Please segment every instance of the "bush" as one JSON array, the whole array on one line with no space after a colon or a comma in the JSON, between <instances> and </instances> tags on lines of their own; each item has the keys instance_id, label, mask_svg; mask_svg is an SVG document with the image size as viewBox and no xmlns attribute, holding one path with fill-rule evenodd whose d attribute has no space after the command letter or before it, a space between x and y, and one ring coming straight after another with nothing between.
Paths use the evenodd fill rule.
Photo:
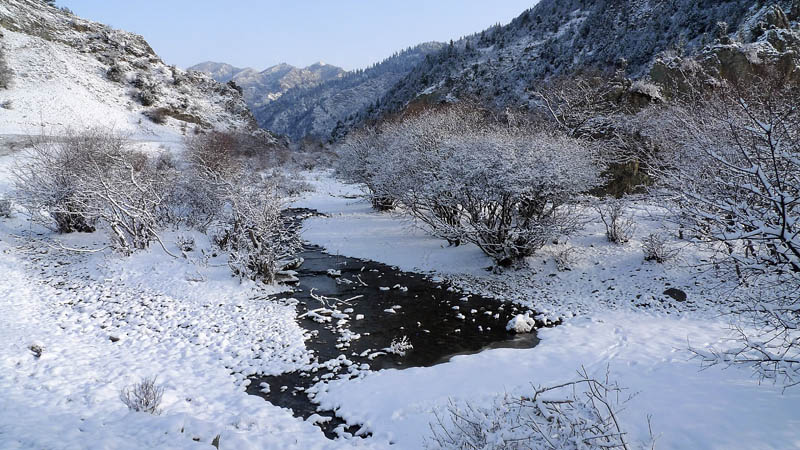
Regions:
<instances>
[{"instance_id":1,"label":"bush","mask_svg":"<svg viewBox=\"0 0 800 450\"><path fill-rule=\"evenodd\" d=\"M224 221L216 239L218 246L229 253L228 264L234 274L240 277L270 283L274 283L276 273L280 270L279 261L293 255L297 247L295 238L286 227L282 218L280 204L274 184L250 182L230 183L228 192L224 199L227 207Z\"/></svg>"},{"instance_id":2,"label":"bush","mask_svg":"<svg viewBox=\"0 0 800 450\"><path fill-rule=\"evenodd\" d=\"M667 240L664 236L656 234L651 234L643 240L642 244L645 260L660 263L665 263L674 259L678 254L678 250L672 248L668 245Z\"/></svg>"},{"instance_id":3,"label":"bush","mask_svg":"<svg viewBox=\"0 0 800 450\"><path fill-rule=\"evenodd\" d=\"M6 89L10 88L13 80L13 71L8 65L5 58L5 52L0 44L0 89ZM0 37L2 37L1 33Z\"/></svg>"},{"instance_id":4,"label":"bush","mask_svg":"<svg viewBox=\"0 0 800 450\"><path fill-rule=\"evenodd\" d=\"M589 377L586 371L582 369L579 380L549 387L536 387L531 396L517 396L507 395L497 399L491 407L483 408L451 402L445 415L436 413L437 421L431 425L432 433L425 443L425 448L440 450L450 449L517 450L549 449L553 450L572 449L631 449L626 433L618 416L624 402L620 397L622 388L608 379L598 380Z\"/></svg>"},{"instance_id":5,"label":"bush","mask_svg":"<svg viewBox=\"0 0 800 450\"><path fill-rule=\"evenodd\" d=\"M12 215L12 209L13 205L10 199L0 196L0 217L6 218L10 218Z\"/></svg>"},{"instance_id":6,"label":"bush","mask_svg":"<svg viewBox=\"0 0 800 450\"><path fill-rule=\"evenodd\" d=\"M554 259L556 264L557 271L567 271L571 270L574 265L578 262L578 248L567 246L557 251L554 255Z\"/></svg>"},{"instance_id":7,"label":"bush","mask_svg":"<svg viewBox=\"0 0 800 450\"><path fill-rule=\"evenodd\" d=\"M108 228L111 238L111 246L125 253L145 248L154 240L158 241L159 211L164 205L175 170L154 159L132 149L126 139L107 130L93 129L82 133L68 132L62 137L34 142L26 157L13 170L18 200L34 220L59 232L93 232L98 224Z\"/></svg>"},{"instance_id":8,"label":"bush","mask_svg":"<svg viewBox=\"0 0 800 450\"><path fill-rule=\"evenodd\" d=\"M139 412L144 412L158 416L161 412L159 408L164 392L164 387L156 384L156 377L151 378L145 378L138 383L123 388L120 392L120 398L125 405L132 411Z\"/></svg>"},{"instance_id":9,"label":"bush","mask_svg":"<svg viewBox=\"0 0 800 450\"><path fill-rule=\"evenodd\" d=\"M617 244L623 244L628 242L632 236L636 226L634 219L625 213L625 202L620 199L613 199L603 204L600 204L595 207L605 227L608 241Z\"/></svg>"},{"instance_id":10,"label":"bush","mask_svg":"<svg viewBox=\"0 0 800 450\"><path fill-rule=\"evenodd\" d=\"M734 331L735 348L701 356L709 364L721 363L752 366L759 377L790 386L800 384L800 349L798 297L800 286L800 134L800 99L797 94L800 85L777 71L768 71L751 83L721 85L711 93L693 92L671 106L658 111L654 118L659 126L652 128L653 138L670 146L670 152L659 154L653 172L658 175L658 186L670 201L670 218L684 231L688 239L712 252L714 266L724 271L723 278L736 280L754 294L746 306L736 306L735 311L751 325Z\"/></svg>"},{"instance_id":11,"label":"bush","mask_svg":"<svg viewBox=\"0 0 800 450\"><path fill-rule=\"evenodd\" d=\"M119 83L123 81L125 73L121 66L114 62L106 72L106 77L111 81Z\"/></svg>"},{"instance_id":12,"label":"bush","mask_svg":"<svg viewBox=\"0 0 800 450\"><path fill-rule=\"evenodd\" d=\"M137 97L140 102L143 106L150 106L154 105L157 101L158 97L154 88L150 87L146 87L139 90Z\"/></svg>"},{"instance_id":13,"label":"bush","mask_svg":"<svg viewBox=\"0 0 800 450\"><path fill-rule=\"evenodd\" d=\"M427 111L400 121L384 123L379 129L366 130L350 135L340 149L339 174L348 181L364 184L376 209L385 209L399 203L433 234L457 245L463 242L473 242L500 265L509 265L531 255L559 235L574 232L581 224L581 218L572 207L579 195L600 184L599 170L595 164L595 152L591 146L578 139L539 131L524 124L493 120L488 113L465 104L439 110Z\"/></svg>"},{"instance_id":14,"label":"bush","mask_svg":"<svg viewBox=\"0 0 800 450\"><path fill-rule=\"evenodd\" d=\"M187 139L187 158L190 163L190 179L197 180L187 189L192 193L187 198L196 218L207 214L208 226L215 228L215 243L230 256L228 262L233 273L239 277L271 283L275 281L276 272L280 269L278 261L292 255L300 245L297 238L282 216L278 184L249 167L254 164L254 158L248 155L253 150L243 148L241 143L249 141L230 134L213 132L205 135L198 135Z\"/></svg>"},{"instance_id":15,"label":"bush","mask_svg":"<svg viewBox=\"0 0 800 450\"><path fill-rule=\"evenodd\" d=\"M140 73L133 81L133 85L138 89L136 97L143 106L151 106L157 102L158 98L157 86L144 74Z\"/></svg>"},{"instance_id":16,"label":"bush","mask_svg":"<svg viewBox=\"0 0 800 450\"><path fill-rule=\"evenodd\" d=\"M168 116L166 108L156 108L145 112L144 114L154 123L161 125L166 124Z\"/></svg>"}]
</instances>

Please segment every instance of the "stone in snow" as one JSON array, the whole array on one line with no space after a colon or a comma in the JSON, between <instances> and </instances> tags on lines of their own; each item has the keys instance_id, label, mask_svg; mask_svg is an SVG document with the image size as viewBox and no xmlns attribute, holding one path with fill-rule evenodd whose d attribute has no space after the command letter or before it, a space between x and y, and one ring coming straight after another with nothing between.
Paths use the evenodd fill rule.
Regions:
<instances>
[{"instance_id":1,"label":"stone in snow","mask_svg":"<svg viewBox=\"0 0 800 450\"><path fill-rule=\"evenodd\" d=\"M515 333L530 333L535 327L535 321L532 317L520 314L521 315L517 315L509 321L506 327L507 331Z\"/></svg>"}]
</instances>

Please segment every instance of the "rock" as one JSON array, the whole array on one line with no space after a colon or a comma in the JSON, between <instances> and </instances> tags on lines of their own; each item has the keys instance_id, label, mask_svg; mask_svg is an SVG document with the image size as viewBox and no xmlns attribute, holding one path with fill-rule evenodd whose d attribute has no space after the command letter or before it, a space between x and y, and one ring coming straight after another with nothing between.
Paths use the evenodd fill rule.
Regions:
<instances>
[{"instance_id":1,"label":"rock","mask_svg":"<svg viewBox=\"0 0 800 450\"><path fill-rule=\"evenodd\" d=\"M715 37L720 44L725 45L731 45L732 41L728 34L728 29L729 25L725 22L717 22L715 32Z\"/></svg>"},{"instance_id":2,"label":"rock","mask_svg":"<svg viewBox=\"0 0 800 450\"><path fill-rule=\"evenodd\" d=\"M529 333L535 329L535 321L532 317L520 314L511 319L506 326L506 330L510 332L519 334L524 333Z\"/></svg>"},{"instance_id":3,"label":"rock","mask_svg":"<svg viewBox=\"0 0 800 450\"><path fill-rule=\"evenodd\" d=\"M276 272L275 277L275 281L279 283L288 284L294 284L300 281L297 276L297 272L290 270L285 270Z\"/></svg>"},{"instance_id":4,"label":"rock","mask_svg":"<svg viewBox=\"0 0 800 450\"><path fill-rule=\"evenodd\" d=\"M683 291L679 289L675 288L669 288L662 293L668 296L679 302L685 302L687 299L687 294Z\"/></svg>"},{"instance_id":5,"label":"rock","mask_svg":"<svg viewBox=\"0 0 800 450\"><path fill-rule=\"evenodd\" d=\"M281 268L281 270L295 270L299 269L304 262L304 258L300 257L291 259L279 261L278 264Z\"/></svg>"},{"instance_id":6,"label":"rock","mask_svg":"<svg viewBox=\"0 0 800 450\"><path fill-rule=\"evenodd\" d=\"M766 21L768 26L774 27L780 29L785 29L787 30L791 29L790 21L789 20L781 7L777 5L773 5L771 10L765 15Z\"/></svg>"}]
</instances>

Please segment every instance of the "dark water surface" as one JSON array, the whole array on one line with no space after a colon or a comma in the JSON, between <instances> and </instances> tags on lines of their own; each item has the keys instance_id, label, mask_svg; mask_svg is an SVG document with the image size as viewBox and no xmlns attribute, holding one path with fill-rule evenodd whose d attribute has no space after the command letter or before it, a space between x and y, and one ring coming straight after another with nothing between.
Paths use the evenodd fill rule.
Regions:
<instances>
[{"instance_id":1,"label":"dark water surface","mask_svg":"<svg viewBox=\"0 0 800 450\"><path fill-rule=\"evenodd\" d=\"M342 378L353 378L366 371L394 368L398 369L434 365L448 361L452 356L476 353L489 348L531 348L538 343L535 333L515 335L506 331L505 326L513 316L527 311L518 306L476 296L467 297L456 290L418 274L408 273L379 263L326 254L320 247L308 246L299 256L306 260L297 271L299 281L293 293L286 293L284 297L298 299L298 323L310 334L306 344L317 362L301 371L266 377L253 377L247 393L262 397L278 406L291 408L296 416L306 418L316 414L326 419L320 426L330 438L345 433L364 436L367 432L356 425L349 427L331 411L321 411L305 391L320 381ZM387 351L391 344L404 339L414 347L400 354ZM330 275L329 270L341 272Z\"/></svg>"}]
</instances>

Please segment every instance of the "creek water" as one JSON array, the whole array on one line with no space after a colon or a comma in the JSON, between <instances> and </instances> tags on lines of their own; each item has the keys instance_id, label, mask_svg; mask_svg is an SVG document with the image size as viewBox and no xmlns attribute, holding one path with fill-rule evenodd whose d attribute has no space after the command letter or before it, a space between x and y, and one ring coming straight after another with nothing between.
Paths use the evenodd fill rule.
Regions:
<instances>
[{"instance_id":1,"label":"creek water","mask_svg":"<svg viewBox=\"0 0 800 450\"><path fill-rule=\"evenodd\" d=\"M410 273L379 263L327 254L320 247L308 246L298 255L305 261L296 271L297 282L293 292L286 293L283 297L297 299L298 322L307 332L306 347L313 353L314 363L298 371L275 376L252 377L247 393L260 396L278 406L290 408L296 416L306 419L316 414L321 428L331 438L347 433L360 436L368 435L368 431L357 425L347 425L331 411L320 411L313 399L313 385L335 379L363 376L365 371L430 366L446 362L455 355L476 353L491 348L530 348L539 343L535 333L516 335L506 331L506 323L516 315L529 312L516 305L476 296L467 296L446 284L419 274Z\"/></svg>"}]
</instances>

